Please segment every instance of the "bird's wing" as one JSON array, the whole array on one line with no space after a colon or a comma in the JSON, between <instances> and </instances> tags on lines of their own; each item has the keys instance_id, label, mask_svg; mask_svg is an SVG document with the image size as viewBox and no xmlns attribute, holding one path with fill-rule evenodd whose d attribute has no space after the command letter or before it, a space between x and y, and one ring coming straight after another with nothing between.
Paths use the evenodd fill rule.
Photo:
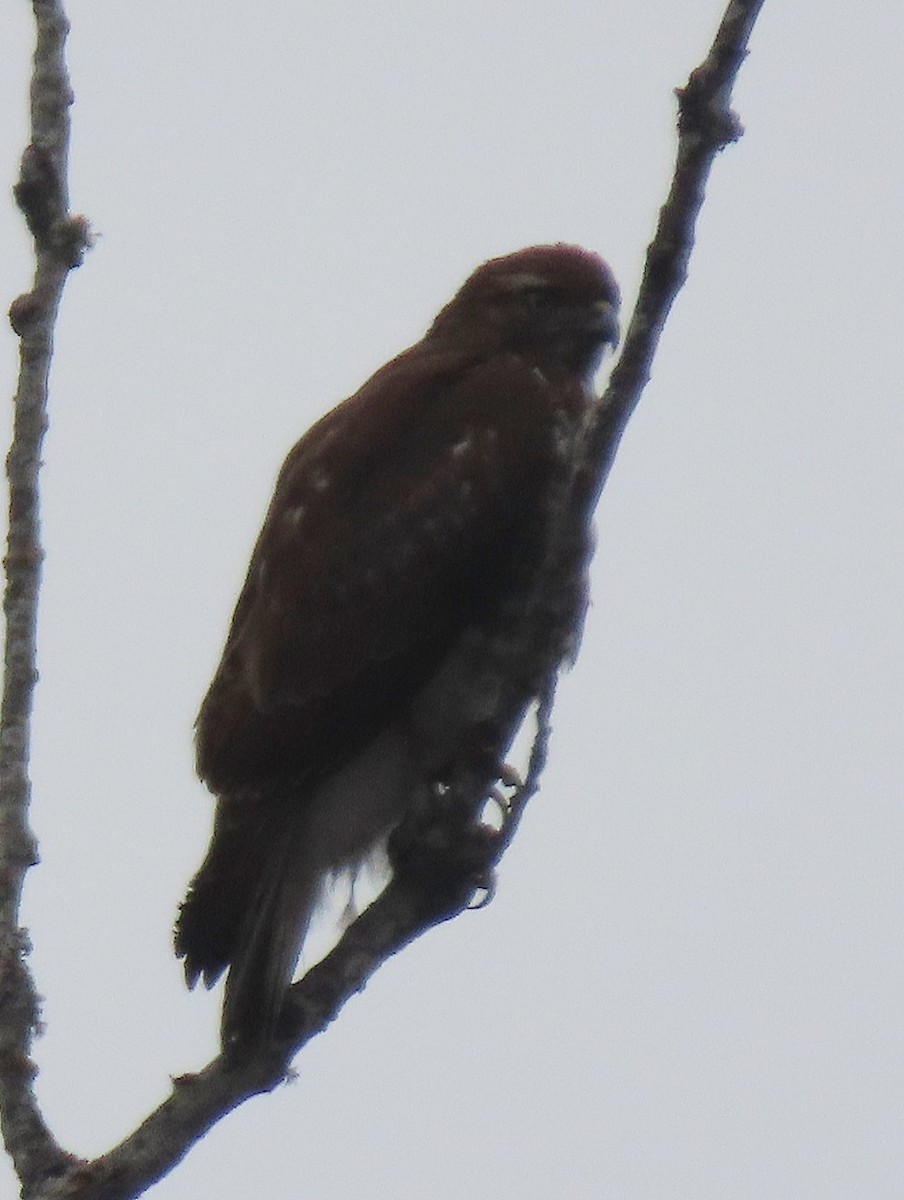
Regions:
<instances>
[{"instance_id":1,"label":"bird's wing","mask_svg":"<svg viewBox=\"0 0 904 1200\"><path fill-rule=\"evenodd\" d=\"M390 721L430 677L465 627L488 619L499 596L525 563L554 460L559 407L574 407L574 395L558 404L554 387L512 354L470 364L421 344L384 367L359 392L319 421L291 451L283 468L235 612L223 659L198 717L198 771L215 791L261 787L275 779L323 777Z\"/></svg>"}]
</instances>

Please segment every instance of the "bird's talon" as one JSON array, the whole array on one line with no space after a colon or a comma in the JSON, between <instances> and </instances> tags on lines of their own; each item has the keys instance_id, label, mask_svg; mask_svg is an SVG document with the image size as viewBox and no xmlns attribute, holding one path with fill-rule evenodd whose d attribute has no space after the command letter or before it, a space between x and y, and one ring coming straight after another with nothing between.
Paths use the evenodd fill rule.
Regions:
<instances>
[{"instance_id":1,"label":"bird's talon","mask_svg":"<svg viewBox=\"0 0 904 1200\"><path fill-rule=\"evenodd\" d=\"M495 896L497 884L495 872L490 871L488 874L477 882L475 890L483 893L479 900L471 903L467 906L469 911L478 911L488 906Z\"/></svg>"},{"instance_id":2,"label":"bird's talon","mask_svg":"<svg viewBox=\"0 0 904 1200\"><path fill-rule=\"evenodd\" d=\"M503 763L500 771L499 778L500 782L506 787L516 789L523 788L524 782L520 774L514 767L507 763Z\"/></svg>"}]
</instances>

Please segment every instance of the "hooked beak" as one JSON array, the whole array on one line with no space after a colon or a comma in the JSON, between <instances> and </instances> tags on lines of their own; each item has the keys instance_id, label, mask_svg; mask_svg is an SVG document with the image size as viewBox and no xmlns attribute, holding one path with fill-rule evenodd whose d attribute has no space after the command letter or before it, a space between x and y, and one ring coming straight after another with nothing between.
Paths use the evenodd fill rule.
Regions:
<instances>
[{"instance_id":1,"label":"hooked beak","mask_svg":"<svg viewBox=\"0 0 904 1200\"><path fill-rule=\"evenodd\" d=\"M590 326L603 345L608 345L613 351L617 348L620 338L620 332L618 318L618 305L609 300L601 299L594 302L591 308L591 319Z\"/></svg>"}]
</instances>

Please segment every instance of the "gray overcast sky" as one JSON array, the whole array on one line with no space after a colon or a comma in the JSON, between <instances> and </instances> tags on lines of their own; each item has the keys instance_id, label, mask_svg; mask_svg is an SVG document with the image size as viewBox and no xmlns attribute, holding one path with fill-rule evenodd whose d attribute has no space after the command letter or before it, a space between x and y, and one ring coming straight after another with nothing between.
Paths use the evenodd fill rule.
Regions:
<instances>
[{"instance_id":1,"label":"gray overcast sky","mask_svg":"<svg viewBox=\"0 0 904 1200\"><path fill-rule=\"evenodd\" d=\"M298 1081L228 1117L153 1194L163 1200L317 1197L625 1200L837 1200L904 1193L904 816L902 812L904 340L901 336L904 10L897 0L867 6L767 0L735 100L748 134L716 162L691 271L599 511L593 604L580 663L562 685L551 767L503 869L495 903L434 932L389 965L298 1062ZM71 197L103 236L64 297L45 462L47 556L34 753L34 820L44 861L29 880L25 910L48 1029L38 1046L41 1101L60 1141L77 1154L103 1151L214 1049L219 994L186 994L169 945L175 906L206 845L211 803L192 773L191 730L281 457L309 423L419 334L466 274L485 257L544 239L582 242L608 257L630 302L673 161L673 95L710 43L723 0L609 0L184 4L70 0L74 122ZM0 157L10 183L24 140L31 6L6 0L0 42ZM28 283L28 244L10 201L3 204L0 270L7 302ZM0 333L4 392L14 390L14 339Z\"/></svg>"}]
</instances>

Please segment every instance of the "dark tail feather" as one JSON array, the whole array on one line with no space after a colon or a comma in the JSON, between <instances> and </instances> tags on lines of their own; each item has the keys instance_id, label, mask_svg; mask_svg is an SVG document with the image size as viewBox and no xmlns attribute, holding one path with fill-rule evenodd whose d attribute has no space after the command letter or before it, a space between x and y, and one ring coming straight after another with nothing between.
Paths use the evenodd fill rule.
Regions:
<instances>
[{"instance_id":1,"label":"dark tail feather","mask_svg":"<svg viewBox=\"0 0 904 1200\"><path fill-rule=\"evenodd\" d=\"M272 1034L298 959L318 897L322 880L322 872L306 859L304 842L297 822L284 832L284 839L275 855L266 861L258 890L242 924L226 983L220 1036L225 1049L234 1044L265 1040Z\"/></svg>"},{"instance_id":2,"label":"dark tail feather","mask_svg":"<svg viewBox=\"0 0 904 1200\"><path fill-rule=\"evenodd\" d=\"M209 988L228 966L229 970L225 992L221 1033L223 1048L266 1040L273 1032L317 899L322 873L308 858L303 822L294 805L281 809L266 801L220 799L211 846L180 910L175 933L176 955L184 956L186 980L191 988L200 977Z\"/></svg>"}]
</instances>

